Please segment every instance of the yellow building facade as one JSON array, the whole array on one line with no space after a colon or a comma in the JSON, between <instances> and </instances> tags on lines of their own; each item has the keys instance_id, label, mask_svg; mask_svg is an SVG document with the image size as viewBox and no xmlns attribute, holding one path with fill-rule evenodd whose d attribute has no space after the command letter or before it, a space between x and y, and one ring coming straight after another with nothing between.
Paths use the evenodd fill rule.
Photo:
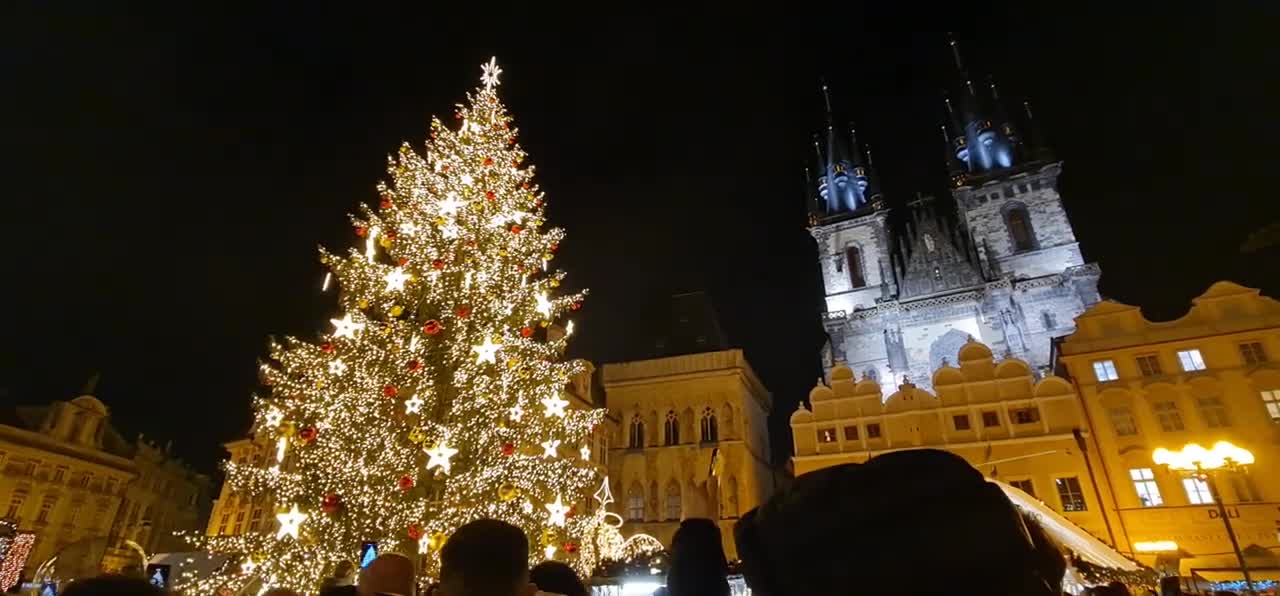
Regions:
<instances>
[{"instance_id":1,"label":"yellow building facade","mask_svg":"<svg viewBox=\"0 0 1280 596\"><path fill-rule=\"evenodd\" d=\"M1076 383L1103 460L1098 472L1116 495L1107 506L1126 550L1135 550L1146 563L1179 559L1184 577L1194 570L1239 568L1207 484L1161 468L1152 462L1152 451L1159 446L1176 450L1193 441L1207 447L1223 439L1253 452L1257 462L1245 473L1220 473L1215 476L1220 495L1251 567L1276 567L1277 534L1280 530L1280 303L1253 290L1228 282L1216 283L1194 301L1187 315L1169 322L1149 322L1137 307L1111 302L1101 302L1077 318L1077 330L1057 345L1059 365ZM1152 549L1173 550L1156 554Z\"/></svg>"},{"instance_id":2,"label":"yellow building facade","mask_svg":"<svg viewBox=\"0 0 1280 596\"><path fill-rule=\"evenodd\" d=\"M727 556L736 558L731 529L739 515L759 505L773 490L767 421L772 399L738 348L602 365L601 376L611 419L618 421L607 465L615 498L614 511L624 518L623 534L648 533L668 545L681 519L695 517L709 518L720 522Z\"/></svg>"},{"instance_id":3,"label":"yellow building facade","mask_svg":"<svg viewBox=\"0 0 1280 596\"><path fill-rule=\"evenodd\" d=\"M128 444L110 424L108 408L89 392L69 401L56 401L46 406L23 406L4 411L0 426L0 516L16 520L20 530L34 532L36 541L23 573L29 579L37 566L58 554L56 577L63 579L93 575L101 571L140 573L146 556L154 549L174 545L167 537L174 531L203 527L201 504L207 499L208 481L158 449L140 441ZM142 508L132 521L133 503Z\"/></svg>"},{"instance_id":4,"label":"yellow building facade","mask_svg":"<svg viewBox=\"0 0 1280 596\"><path fill-rule=\"evenodd\" d=\"M217 497L214 501L206 532L210 536L234 536L252 532L274 532L278 527L275 501L267 495L255 496L233 490L229 483L224 482ZM224 443L230 461L240 465L249 464L266 467L274 460L275 447L264 440L256 442L252 437Z\"/></svg>"},{"instance_id":5,"label":"yellow building facade","mask_svg":"<svg viewBox=\"0 0 1280 596\"><path fill-rule=\"evenodd\" d=\"M875 456L896 450L930 448L945 450L959 455L988 476L998 478L1040 499L1071 521L1107 542L1110 532L1100 504L1105 497L1092 480L1091 467L1097 455L1088 453L1084 415L1070 381L1053 375L1038 380L1027 363L1010 357L997 361L988 347L970 338L953 357L958 366L944 366L933 373L934 394L905 382L890 396L883 396L880 383L870 379L856 380L848 365L833 366L829 385L821 382L809 393L811 409L802 404L790 418L794 442L793 471L797 475L834 465L863 462Z\"/></svg>"}]
</instances>

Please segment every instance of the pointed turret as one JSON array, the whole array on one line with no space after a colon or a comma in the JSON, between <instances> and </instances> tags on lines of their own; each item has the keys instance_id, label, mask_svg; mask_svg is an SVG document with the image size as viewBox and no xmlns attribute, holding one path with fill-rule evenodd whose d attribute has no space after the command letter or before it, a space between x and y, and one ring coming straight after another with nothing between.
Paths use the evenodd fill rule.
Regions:
<instances>
[{"instance_id":1,"label":"pointed turret","mask_svg":"<svg viewBox=\"0 0 1280 596\"><path fill-rule=\"evenodd\" d=\"M857 211L868 203L868 187L873 183L857 145L856 137L845 140L835 126L833 111L828 87L824 82L821 87L824 102L826 122L825 136L821 140L815 139L815 147L820 175L817 185L818 192L822 200L825 216L833 216Z\"/></svg>"},{"instance_id":2,"label":"pointed turret","mask_svg":"<svg viewBox=\"0 0 1280 596\"><path fill-rule=\"evenodd\" d=\"M953 106L949 99L945 99L948 114L953 123L951 141L954 156L962 165L966 179L1011 167L1016 163L1019 140L1014 128L1002 107L994 80L989 78L992 109L986 110L961 56L960 48L954 36L949 36L949 43L959 82L959 106ZM955 176L951 176L953 186L964 185L963 181L957 183Z\"/></svg>"}]
</instances>

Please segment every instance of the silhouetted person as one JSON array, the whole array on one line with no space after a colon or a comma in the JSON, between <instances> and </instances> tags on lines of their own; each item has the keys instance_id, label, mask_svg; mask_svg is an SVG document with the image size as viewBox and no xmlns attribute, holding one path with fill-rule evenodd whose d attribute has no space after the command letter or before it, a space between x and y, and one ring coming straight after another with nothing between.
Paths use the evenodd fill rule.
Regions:
<instances>
[{"instance_id":1,"label":"silhouetted person","mask_svg":"<svg viewBox=\"0 0 1280 596\"><path fill-rule=\"evenodd\" d=\"M363 596L375 596L385 594L403 596L415 596L415 576L413 563L404 556L397 554L385 554L378 557L368 565L360 575L357 587L358 595Z\"/></svg>"},{"instance_id":2,"label":"silhouetted person","mask_svg":"<svg viewBox=\"0 0 1280 596\"><path fill-rule=\"evenodd\" d=\"M140 578L110 575L72 581L62 594L66 596L164 596L167 592Z\"/></svg>"},{"instance_id":3,"label":"silhouetted person","mask_svg":"<svg viewBox=\"0 0 1280 596\"><path fill-rule=\"evenodd\" d=\"M440 585L438 592L441 596L532 596L538 589L529 582L528 559L529 555L527 538L521 529L508 523L491 519L480 519L461 526L447 540L441 551Z\"/></svg>"},{"instance_id":4,"label":"silhouetted person","mask_svg":"<svg viewBox=\"0 0 1280 596\"><path fill-rule=\"evenodd\" d=\"M539 591L567 596L587 596L588 592L585 586L576 573L569 565L558 561L545 561L533 567L529 573L529 580L536 586Z\"/></svg>"},{"instance_id":5,"label":"silhouetted person","mask_svg":"<svg viewBox=\"0 0 1280 596\"><path fill-rule=\"evenodd\" d=\"M865 463L830 467L797 477L790 489L744 515L734 529L744 577L758 596L809 596L819 594L892 594L899 596L972 592L997 596L1058 596L1066 561L1035 524L1027 522L998 487L958 456L943 451L922 449L893 452L870 459Z\"/></svg>"},{"instance_id":6,"label":"silhouetted person","mask_svg":"<svg viewBox=\"0 0 1280 596\"><path fill-rule=\"evenodd\" d=\"M701 518L683 520L672 539L669 570L667 577L667 591L670 596L728 596L731 591L727 580L728 566L722 545L720 529L713 520Z\"/></svg>"},{"instance_id":7,"label":"silhouetted person","mask_svg":"<svg viewBox=\"0 0 1280 596\"><path fill-rule=\"evenodd\" d=\"M332 575L324 579L320 585L319 596L354 596L358 593L354 584L356 567L354 563L348 560L342 560L336 564Z\"/></svg>"}]
</instances>

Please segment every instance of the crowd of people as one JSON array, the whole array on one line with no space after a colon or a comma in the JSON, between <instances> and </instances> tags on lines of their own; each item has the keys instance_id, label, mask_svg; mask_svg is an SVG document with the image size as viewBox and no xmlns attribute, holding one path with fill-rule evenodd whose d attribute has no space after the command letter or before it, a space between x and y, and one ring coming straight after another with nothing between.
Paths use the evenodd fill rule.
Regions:
<instances>
[{"instance_id":1,"label":"crowd of people","mask_svg":"<svg viewBox=\"0 0 1280 596\"><path fill-rule=\"evenodd\" d=\"M957 456L942 451L916 450L885 454L867 462L829 468L799 477L788 489L743 516L735 525L734 536L745 581L756 596L809 596L825 594L987 594L1017 596L1060 596L1066 563L1062 552L1009 502L1001 490ZM383 554L358 573L354 564L341 562L318 589L320 596L587 596L588 590L570 565L550 560L529 568L529 543L522 529L499 520L481 519L458 528L442 546L439 582L419 591L413 562L398 554ZM729 567L717 523L710 519L684 519L671 541L666 582L659 596L730 596ZM140 579L98 578L72 583L64 596L157 596L163 593ZM1112 596L1131 593L1120 583L1090 588L1089 594ZM290 590L265 591L265 596L297 596Z\"/></svg>"}]
</instances>

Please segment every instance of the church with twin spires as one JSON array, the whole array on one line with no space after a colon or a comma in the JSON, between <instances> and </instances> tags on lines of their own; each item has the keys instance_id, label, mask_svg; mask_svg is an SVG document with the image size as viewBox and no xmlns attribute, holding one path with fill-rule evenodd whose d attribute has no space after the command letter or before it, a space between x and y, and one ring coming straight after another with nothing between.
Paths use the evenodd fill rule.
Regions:
<instances>
[{"instance_id":1,"label":"church with twin spires","mask_svg":"<svg viewBox=\"0 0 1280 596\"><path fill-rule=\"evenodd\" d=\"M928 196L908 202L905 226L890 226L890 210L870 160L851 128L847 134L834 125L828 96L826 130L814 140L818 169L809 197L810 230L817 244L825 298L823 322L829 341L824 350L824 371L828 374L835 363L845 363L858 378L877 381L887 396L905 382L928 388L933 371L952 362L960 347L972 338L991 347L996 354L1021 359L1042 374L1049 368L1052 339L1074 332L1074 318L1099 300L1099 266L1085 262L1056 185L1062 166L1044 144L1026 102L1018 118L1011 117L993 82L984 89L973 84L954 41L950 43L958 76L952 96L945 99L947 119L942 126L945 163L956 210L944 209Z\"/></svg>"}]
</instances>

